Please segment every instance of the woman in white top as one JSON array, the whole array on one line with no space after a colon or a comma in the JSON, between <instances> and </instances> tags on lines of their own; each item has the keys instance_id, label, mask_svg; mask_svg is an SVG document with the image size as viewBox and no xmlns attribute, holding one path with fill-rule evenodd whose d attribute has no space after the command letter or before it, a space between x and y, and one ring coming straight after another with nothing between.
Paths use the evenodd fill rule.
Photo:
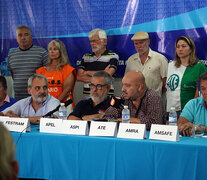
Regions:
<instances>
[{"instance_id":1,"label":"woman in white top","mask_svg":"<svg viewBox=\"0 0 207 180\"><path fill-rule=\"evenodd\" d=\"M178 118L180 114L180 113L184 107L187 102L191 99L198 97L199 95L197 87L197 80L202 73L206 71L206 67L203 63L199 62L199 61L195 54L195 45L192 39L186 36L181 36L176 40L175 45L175 56L174 60L169 63L168 67L167 84L166 82L167 94L167 112L169 112L172 106L173 107L174 107L177 112Z\"/></svg>"}]
</instances>

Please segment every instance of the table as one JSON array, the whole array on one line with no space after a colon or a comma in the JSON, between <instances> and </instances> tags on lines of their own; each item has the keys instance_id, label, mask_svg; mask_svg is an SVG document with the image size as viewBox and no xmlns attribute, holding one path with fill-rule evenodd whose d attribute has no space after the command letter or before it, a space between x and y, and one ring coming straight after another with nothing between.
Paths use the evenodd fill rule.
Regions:
<instances>
[{"instance_id":1,"label":"table","mask_svg":"<svg viewBox=\"0 0 207 180\"><path fill-rule=\"evenodd\" d=\"M21 133L23 134L12 132L12 135L15 141L20 137L17 146L17 157L20 167L19 178L36 178L54 180L137 180L186 180L204 180L207 176L207 138L201 138L181 137L180 141L176 142L160 141L147 139L141 140L125 139L110 137L96 137L43 133L39 133L37 125L31 132Z\"/></svg>"}]
</instances>

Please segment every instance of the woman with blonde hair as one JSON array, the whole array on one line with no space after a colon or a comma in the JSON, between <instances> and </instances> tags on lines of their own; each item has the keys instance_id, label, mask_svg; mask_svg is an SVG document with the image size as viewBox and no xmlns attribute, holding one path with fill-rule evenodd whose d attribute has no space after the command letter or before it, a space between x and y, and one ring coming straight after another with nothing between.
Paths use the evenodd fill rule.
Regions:
<instances>
[{"instance_id":1,"label":"woman with blonde hair","mask_svg":"<svg viewBox=\"0 0 207 180\"><path fill-rule=\"evenodd\" d=\"M166 82L167 92L167 111L168 113L173 106L176 110L179 118L180 113L184 107L187 102L191 99L195 98L199 96L199 93L197 87L197 81L200 75L201 74L207 70L206 66L201 62L197 58L195 53L196 49L195 45L193 41L190 37L184 36L178 37L175 43L175 59L169 63L168 67L167 84Z\"/></svg>"},{"instance_id":2,"label":"woman with blonde hair","mask_svg":"<svg viewBox=\"0 0 207 180\"><path fill-rule=\"evenodd\" d=\"M48 60L47 65L36 70L36 73L44 75L48 80L49 90L49 94L53 96L59 100L60 102L64 102L69 98L73 100L73 93L76 77L76 73L75 68L69 65L69 61L67 53L66 48L63 42L59 40L52 40L48 45L49 56Z\"/></svg>"}]
</instances>

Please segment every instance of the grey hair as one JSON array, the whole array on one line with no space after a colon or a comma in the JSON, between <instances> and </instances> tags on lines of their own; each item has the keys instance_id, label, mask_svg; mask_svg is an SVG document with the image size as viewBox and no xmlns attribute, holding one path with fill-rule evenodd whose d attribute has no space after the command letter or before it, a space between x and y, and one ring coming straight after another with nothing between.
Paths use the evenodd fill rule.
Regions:
<instances>
[{"instance_id":1,"label":"grey hair","mask_svg":"<svg viewBox=\"0 0 207 180\"><path fill-rule=\"evenodd\" d=\"M14 160L15 162L15 145L11 135L8 130L4 127L4 125L0 123L0 179L3 180L8 178L13 172L12 173L12 168L11 164Z\"/></svg>"},{"instance_id":2,"label":"grey hair","mask_svg":"<svg viewBox=\"0 0 207 180\"><path fill-rule=\"evenodd\" d=\"M107 72L103 71L98 71L94 73L92 77L92 78L95 77L104 77L104 84L109 85L111 85L112 81L112 78Z\"/></svg>"},{"instance_id":3,"label":"grey hair","mask_svg":"<svg viewBox=\"0 0 207 180\"><path fill-rule=\"evenodd\" d=\"M19 25L16 29L16 32L21 29L25 29L29 30L29 31L31 35L31 29L27 26L23 25Z\"/></svg>"},{"instance_id":4,"label":"grey hair","mask_svg":"<svg viewBox=\"0 0 207 180\"><path fill-rule=\"evenodd\" d=\"M98 29L95 29L89 32L89 33L88 37L91 38L92 38L92 36L96 35L94 34L98 34L98 35L101 40L106 39L107 39L107 36L105 31L101 29L97 28Z\"/></svg>"},{"instance_id":5,"label":"grey hair","mask_svg":"<svg viewBox=\"0 0 207 180\"><path fill-rule=\"evenodd\" d=\"M33 74L33 75L29 77L28 82L28 87L29 89L32 85L33 80L36 79L44 79L48 87L48 81L46 77L41 74Z\"/></svg>"}]
</instances>

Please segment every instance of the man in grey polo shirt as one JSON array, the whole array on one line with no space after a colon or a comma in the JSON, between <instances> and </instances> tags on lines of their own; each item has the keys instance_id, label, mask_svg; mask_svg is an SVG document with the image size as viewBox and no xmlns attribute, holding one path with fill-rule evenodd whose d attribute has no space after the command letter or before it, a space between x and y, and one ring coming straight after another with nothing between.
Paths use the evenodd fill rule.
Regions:
<instances>
[{"instance_id":1,"label":"man in grey polo shirt","mask_svg":"<svg viewBox=\"0 0 207 180\"><path fill-rule=\"evenodd\" d=\"M22 25L21 25L16 29L17 37L17 41L19 45L19 47L11 50L8 55L8 64L7 69L11 72L13 80L14 94L16 99L22 99L29 96L27 92L27 81L30 76L35 73L36 69L45 65L48 59L48 52L43 48L32 44L32 37L30 28L26 26Z\"/></svg>"},{"instance_id":2,"label":"man in grey polo shirt","mask_svg":"<svg viewBox=\"0 0 207 180\"><path fill-rule=\"evenodd\" d=\"M11 117L27 117L29 118L31 123L34 124L39 124L39 119L46 114L54 109L60 104L59 100L48 94L48 82L46 77L40 74L33 74L28 80L28 89L27 87L28 92L31 96L18 101L18 102L4 110L5 111L0 112L0 115L3 115Z\"/></svg>"}]
</instances>

